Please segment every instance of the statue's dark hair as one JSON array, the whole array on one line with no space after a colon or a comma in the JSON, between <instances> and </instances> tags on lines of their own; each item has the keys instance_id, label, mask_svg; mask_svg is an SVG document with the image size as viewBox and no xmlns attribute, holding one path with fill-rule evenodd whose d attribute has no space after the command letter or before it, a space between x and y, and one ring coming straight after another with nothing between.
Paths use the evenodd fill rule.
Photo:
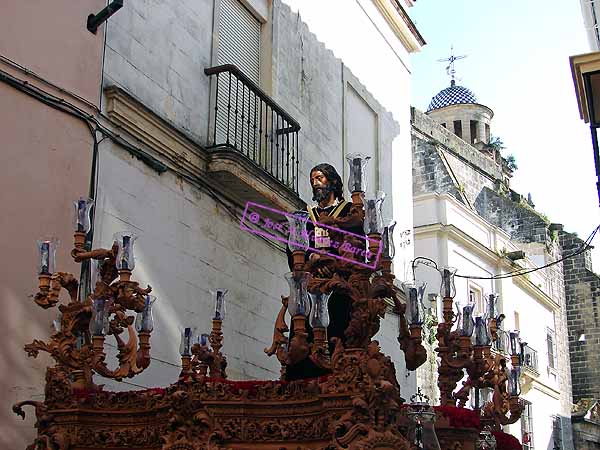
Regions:
<instances>
[{"instance_id":1,"label":"statue's dark hair","mask_svg":"<svg viewBox=\"0 0 600 450\"><path fill-rule=\"evenodd\" d=\"M331 184L334 194L335 198L339 200L343 200L343 184L342 180L340 176L336 170L332 165L325 163L321 163L312 168L310 172L309 177L315 171L321 171L325 176Z\"/></svg>"}]
</instances>

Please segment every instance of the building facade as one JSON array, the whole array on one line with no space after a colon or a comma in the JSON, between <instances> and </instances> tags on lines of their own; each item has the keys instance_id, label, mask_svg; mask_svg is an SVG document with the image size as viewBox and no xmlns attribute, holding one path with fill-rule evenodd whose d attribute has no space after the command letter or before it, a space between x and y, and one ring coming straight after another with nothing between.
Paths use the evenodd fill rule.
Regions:
<instances>
[{"instance_id":1,"label":"building facade","mask_svg":"<svg viewBox=\"0 0 600 450\"><path fill-rule=\"evenodd\" d=\"M593 270L590 249L582 239L571 233L561 231L559 237L564 252L576 255L563 262L565 282L568 333L574 407L572 420L575 448L584 450L600 448L600 421L598 415L598 402L600 398L600 383L597 376L600 371L600 359L596 348L600 340L600 332L598 302L600 278Z\"/></svg>"},{"instance_id":2,"label":"building facade","mask_svg":"<svg viewBox=\"0 0 600 450\"><path fill-rule=\"evenodd\" d=\"M512 171L494 146L489 144L492 109L478 103L473 92L454 83L434 97L426 114L412 108L413 158L413 182L415 233L415 257L426 257L436 262L439 267L450 266L457 268L455 303L466 305L467 301L475 303L475 314L484 314L485 294L496 293L500 295L500 311L505 317L495 351L508 352L506 331L519 330L521 339L526 342L521 380L522 395L526 408L520 420L505 430L519 438L525 448L571 448L569 422L571 404L568 347L566 336L565 301L561 264L557 264L522 276L510 276L515 270L544 266L561 258L562 253L557 234L561 226L551 223L535 210L531 202L510 189L509 183ZM441 278L430 266L416 264L415 277L428 283L427 291L435 301ZM439 397L429 366L436 367L434 354L418 375L420 384L435 397ZM558 440L562 442L561 447L553 447Z\"/></svg>"},{"instance_id":3,"label":"building facade","mask_svg":"<svg viewBox=\"0 0 600 450\"><path fill-rule=\"evenodd\" d=\"M22 448L32 441L35 432L30 415L25 423L9 411L12 402L43 398L42 381L50 359L27 359L21 347L35 339L47 339L57 310L41 311L29 298L37 290L35 240L52 233L62 241L57 257L58 270L78 271L71 259L73 201L81 196L94 198L93 227L87 238L94 247L110 246L115 232L130 230L137 234L135 278L151 285L157 298L150 369L134 379L118 382L102 380L107 389L127 390L172 384L181 371L179 351L180 330L188 325L208 332L213 309L211 290L220 288L229 290L224 349L229 361L228 374L232 379L279 378L279 363L263 352L271 343L274 321L289 288L282 277L288 269L283 246L240 229L240 220L248 200L287 212L301 209L312 202L308 171L321 161L333 164L346 181L349 175L345 156L358 151L369 157L367 195L382 189L387 195L384 207L386 218L398 220L397 230L412 230L412 217L399 210L411 211L411 190L397 190L391 173L399 158L410 159L408 56L424 43L404 10L413 2L360 0L352 14L359 22L350 23L340 32L348 37L360 34L370 42L357 60L359 71L370 65L369 50L395 51L401 55L384 81L373 78L364 83L313 34L297 14L279 0L219 0L150 2L131 0L93 33L86 29L86 19L106 6L106 2L88 2L75 7L63 1L44 6L12 1L0 19L1 105L6 146L3 170L3 246L11 263L3 273L2 298L10 313L3 316L3 334L8 345L2 353L2 394L7 401L0 415L0 443L2 448ZM378 337L385 352L395 360L405 397L414 391L415 382L405 378L403 357L397 342L397 317L388 314ZM398 267L405 267L413 254L409 237L396 243ZM375 84L393 94L393 111L383 106L368 88ZM397 179L410 179L410 164L403 164ZM108 361L117 351L108 344ZM46 37L25 32L33 27Z\"/></svg>"},{"instance_id":4,"label":"building facade","mask_svg":"<svg viewBox=\"0 0 600 450\"><path fill-rule=\"evenodd\" d=\"M395 196L410 200L410 192L396 192L391 184L393 143L402 130L396 118L386 110L340 59L324 46L290 8L278 0L224 0L196 2L162 2L149 8L147 2L131 2L108 23L103 88L103 110L125 141L136 144L131 149L108 140L100 145L95 239L100 246L110 243L113 233L127 227L138 233L136 275L153 286L156 297L152 368L132 381L137 386L167 385L179 374L179 332L186 325L209 331L212 302L210 289L229 289L225 347L229 376L234 379L271 379L279 377L279 362L268 358L262 350L271 344L274 320L281 305L280 296L289 290L282 276L288 269L282 246L240 229L240 219L248 200L290 212L311 203L309 170L318 163L329 162L347 179L346 155L358 151L371 157L368 168L368 195L382 189L387 194L384 209L388 218L394 217ZM383 349L398 363L400 381L405 384L403 358L396 341L397 319L391 315L383 324L380 339ZM108 383L114 389L132 388L125 383ZM407 26L399 17L389 19L398 26ZM380 46L387 45L380 36Z\"/></svg>"},{"instance_id":5,"label":"building facade","mask_svg":"<svg viewBox=\"0 0 600 450\"><path fill-rule=\"evenodd\" d=\"M0 395L4 399L0 414L0 448L25 448L35 437L34 418L29 415L24 421L12 413L10 406L18 401L43 398L44 375L50 358L27 358L22 347L37 338L47 338L50 332L49 325L56 316L56 309L45 311L35 305L31 297L37 291L36 264L37 259L36 240L53 234L61 243L56 254L63 270L76 271L78 266L71 261L73 199L90 194L95 146L95 124L78 113L94 116L99 112L102 67L103 33L91 34L86 28L87 16L104 8L106 2L101 0L74 3L64 0L49 2L25 2L9 0L3 3L0 18L0 113L3 144L0 177L2 213L0 243L6 262L2 267L0 297L4 310L0 322L3 349L0 353Z\"/></svg>"}]
</instances>

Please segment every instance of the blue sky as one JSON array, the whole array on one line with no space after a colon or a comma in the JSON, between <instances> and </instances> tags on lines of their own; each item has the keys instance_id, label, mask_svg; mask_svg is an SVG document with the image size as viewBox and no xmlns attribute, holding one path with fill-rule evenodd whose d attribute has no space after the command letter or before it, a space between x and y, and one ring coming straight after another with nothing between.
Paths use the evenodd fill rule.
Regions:
<instances>
[{"instance_id":1,"label":"blue sky","mask_svg":"<svg viewBox=\"0 0 600 450\"><path fill-rule=\"evenodd\" d=\"M495 114L492 124L492 134L501 138L507 147L505 154L514 153L519 167L512 180L512 188L524 195L531 194L537 210L544 213L554 222L563 223L566 229L585 238L600 221L589 129L579 118L569 63L569 56L589 52L579 0L419 0L409 12L428 44L412 58L412 104L422 110L426 108L432 96L450 84L444 64L436 60L450 56L450 46L454 44L455 54L469 56L456 63L457 82L474 91L479 102L493 109ZM595 266L600 267L600 252L594 251Z\"/></svg>"}]
</instances>

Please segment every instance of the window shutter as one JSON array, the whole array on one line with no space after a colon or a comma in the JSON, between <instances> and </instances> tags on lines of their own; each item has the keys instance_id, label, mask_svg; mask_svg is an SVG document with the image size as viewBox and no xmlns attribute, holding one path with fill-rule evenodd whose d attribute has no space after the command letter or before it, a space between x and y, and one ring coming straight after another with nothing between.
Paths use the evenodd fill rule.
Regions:
<instances>
[{"instance_id":1,"label":"window shutter","mask_svg":"<svg viewBox=\"0 0 600 450\"><path fill-rule=\"evenodd\" d=\"M547 329L547 343L548 359L548 363L549 367L553 368L557 368L557 358L555 344L555 334L553 330Z\"/></svg>"},{"instance_id":2,"label":"window shutter","mask_svg":"<svg viewBox=\"0 0 600 450\"><path fill-rule=\"evenodd\" d=\"M239 0L220 0L220 9L218 33L219 33L217 60L219 65L233 64L254 83L259 84L260 60L260 46L261 24ZM216 119L217 127L217 141L223 143L227 142L238 150L244 152L254 145L254 138L249 141L250 119L253 123L257 113L258 99L240 82L235 77L224 74L218 80L218 111Z\"/></svg>"},{"instance_id":3,"label":"window shutter","mask_svg":"<svg viewBox=\"0 0 600 450\"><path fill-rule=\"evenodd\" d=\"M234 64L247 76L258 85L259 82L260 52L260 40L261 24L239 0L220 0L219 33L218 64Z\"/></svg>"}]
</instances>

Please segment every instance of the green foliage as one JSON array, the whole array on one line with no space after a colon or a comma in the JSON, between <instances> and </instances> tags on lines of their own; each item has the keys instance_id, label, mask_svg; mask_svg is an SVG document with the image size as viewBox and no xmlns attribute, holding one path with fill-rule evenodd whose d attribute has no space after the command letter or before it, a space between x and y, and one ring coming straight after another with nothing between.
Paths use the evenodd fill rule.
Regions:
<instances>
[{"instance_id":1,"label":"green foliage","mask_svg":"<svg viewBox=\"0 0 600 450\"><path fill-rule=\"evenodd\" d=\"M431 346L435 343L436 339L436 335L437 327L438 323L436 315L430 310L428 310L425 315L425 319L423 324L423 328L425 332L424 337L425 342Z\"/></svg>"},{"instance_id":2,"label":"green foliage","mask_svg":"<svg viewBox=\"0 0 600 450\"><path fill-rule=\"evenodd\" d=\"M504 160L505 160L508 168L512 171L514 171L518 169L518 167L516 163L516 159L514 155L513 154L509 154Z\"/></svg>"},{"instance_id":3,"label":"green foliage","mask_svg":"<svg viewBox=\"0 0 600 450\"><path fill-rule=\"evenodd\" d=\"M497 136L491 136L488 142L489 143L484 144L484 148L488 149L489 150L494 150L498 152L500 152L506 148L501 138Z\"/></svg>"},{"instance_id":4,"label":"green foliage","mask_svg":"<svg viewBox=\"0 0 600 450\"><path fill-rule=\"evenodd\" d=\"M501 155L502 151L506 149L503 141L500 137L496 136L491 136L488 143L484 144L484 149L497 153L499 155ZM518 168L514 154L510 154L505 158L500 156L507 168L511 171L515 172Z\"/></svg>"}]
</instances>

